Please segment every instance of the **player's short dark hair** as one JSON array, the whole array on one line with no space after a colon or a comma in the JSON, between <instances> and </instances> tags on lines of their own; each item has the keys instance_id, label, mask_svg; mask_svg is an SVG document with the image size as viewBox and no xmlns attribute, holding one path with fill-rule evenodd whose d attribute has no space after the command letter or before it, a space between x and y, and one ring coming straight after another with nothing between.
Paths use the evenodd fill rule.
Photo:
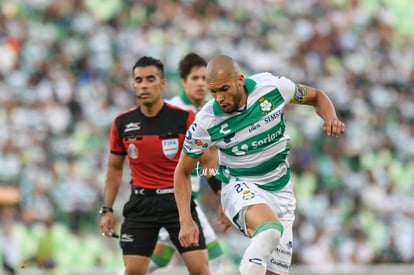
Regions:
<instances>
[{"instance_id":1,"label":"player's short dark hair","mask_svg":"<svg viewBox=\"0 0 414 275\"><path fill-rule=\"evenodd\" d=\"M180 76L182 79L186 79L189 74L194 67L198 67L207 66L207 64L206 60L199 55L195 53L189 53L180 60L179 65L179 72Z\"/></svg>"},{"instance_id":2,"label":"player's short dark hair","mask_svg":"<svg viewBox=\"0 0 414 275\"><path fill-rule=\"evenodd\" d=\"M164 71L164 65L161 61L161 60L153 58L154 57L144 56L137 60L132 69L132 73L134 72L135 68L139 67L143 67L154 66L157 68L160 73L161 78L164 79L165 76Z\"/></svg>"}]
</instances>

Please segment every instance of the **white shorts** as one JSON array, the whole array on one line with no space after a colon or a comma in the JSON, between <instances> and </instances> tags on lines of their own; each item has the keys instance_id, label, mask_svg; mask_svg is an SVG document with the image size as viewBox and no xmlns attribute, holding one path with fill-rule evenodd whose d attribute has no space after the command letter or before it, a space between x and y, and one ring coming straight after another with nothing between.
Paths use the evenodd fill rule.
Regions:
<instances>
[{"instance_id":1,"label":"white shorts","mask_svg":"<svg viewBox=\"0 0 414 275\"><path fill-rule=\"evenodd\" d=\"M227 184L223 184L221 199L224 212L232 222L243 234L247 236L247 231L246 227L245 214L248 206L258 204L267 204L279 218L284 228L284 231L279 244L273 251L270 259L267 264L267 269L275 273L283 275L288 273L292 258L293 239L292 228L295 217L296 200L293 188L293 185L290 181L282 190L276 191L269 191L259 188L255 183L248 183L241 181L237 181Z\"/></svg>"},{"instance_id":2,"label":"white shorts","mask_svg":"<svg viewBox=\"0 0 414 275\"><path fill-rule=\"evenodd\" d=\"M201 225L205 239L206 243L206 245L215 240L217 240L217 236L210 223L207 217L197 201L198 200L194 200L196 204L196 209ZM174 247L174 246L169 237L169 235L166 229L162 227L159 233L158 241L164 245L172 247Z\"/></svg>"}]
</instances>

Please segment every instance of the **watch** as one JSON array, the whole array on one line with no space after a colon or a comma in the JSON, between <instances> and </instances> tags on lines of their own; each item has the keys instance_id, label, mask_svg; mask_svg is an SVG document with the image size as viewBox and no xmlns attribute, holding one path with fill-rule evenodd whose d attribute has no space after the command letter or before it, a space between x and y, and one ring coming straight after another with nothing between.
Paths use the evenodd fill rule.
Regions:
<instances>
[{"instance_id":1,"label":"watch","mask_svg":"<svg viewBox=\"0 0 414 275\"><path fill-rule=\"evenodd\" d=\"M109 212L113 213L113 209L110 207L102 206L99 211L99 213L102 217L103 216L108 212Z\"/></svg>"}]
</instances>

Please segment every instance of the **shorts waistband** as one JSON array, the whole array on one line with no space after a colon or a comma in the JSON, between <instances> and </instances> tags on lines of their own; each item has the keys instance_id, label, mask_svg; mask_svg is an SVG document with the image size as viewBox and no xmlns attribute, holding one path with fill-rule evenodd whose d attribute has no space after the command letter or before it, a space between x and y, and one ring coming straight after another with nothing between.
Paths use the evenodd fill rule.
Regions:
<instances>
[{"instance_id":1,"label":"shorts waistband","mask_svg":"<svg viewBox=\"0 0 414 275\"><path fill-rule=\"evenodd\" d=\"M137 195L148 196L160 195L173 194L174 192L174 188L163 188L151 189L143 188L136 186L132 186L132 190L133 194Z\"/></svg>"}]
</instances>

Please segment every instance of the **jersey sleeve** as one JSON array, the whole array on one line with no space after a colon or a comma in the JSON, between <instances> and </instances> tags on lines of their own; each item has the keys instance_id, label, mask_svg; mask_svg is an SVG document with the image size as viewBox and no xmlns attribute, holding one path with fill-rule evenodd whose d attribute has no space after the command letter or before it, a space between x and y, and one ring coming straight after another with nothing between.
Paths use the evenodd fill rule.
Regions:
<instances>
[{"instance_id":1,"label":"jersey sleeve","mask_svg":"<svg viewBox=\"0 0 414 275\"><path fill-rule=\"evenodd\" d=\"M212 145L210 137L206 129L201 126L200 122L196 119L187 130L183 147L183 152L189 156L193 158L197 158L201 156L206 149Z\"/></svg>"},{"instance_id":2,"label":"jersey sleeve","mask_svg":"<svg viewBox=\"0 0 414 275\"><path fill-rule=\"evenodd\" d=\"M116 123L116 121L114 120L111 127L110 134L110 142L109 144L111 153L121 155L126 154L121 137L120 137L118 129Z\"/></svg>"},{"instance_id":3,"label":"jersey sleeve","mask_svg":"<svg viewBox=\"0 0 414 275\"><path fill-rule=\"evenodd\" d=\"M278 89L283 98L284 98L285 102L290 102L295 99L298 85L296 84L291 80L285 77L281 76L275 76L274 79L274 83L275 85Z\"/></svg>"}]
</instances>

